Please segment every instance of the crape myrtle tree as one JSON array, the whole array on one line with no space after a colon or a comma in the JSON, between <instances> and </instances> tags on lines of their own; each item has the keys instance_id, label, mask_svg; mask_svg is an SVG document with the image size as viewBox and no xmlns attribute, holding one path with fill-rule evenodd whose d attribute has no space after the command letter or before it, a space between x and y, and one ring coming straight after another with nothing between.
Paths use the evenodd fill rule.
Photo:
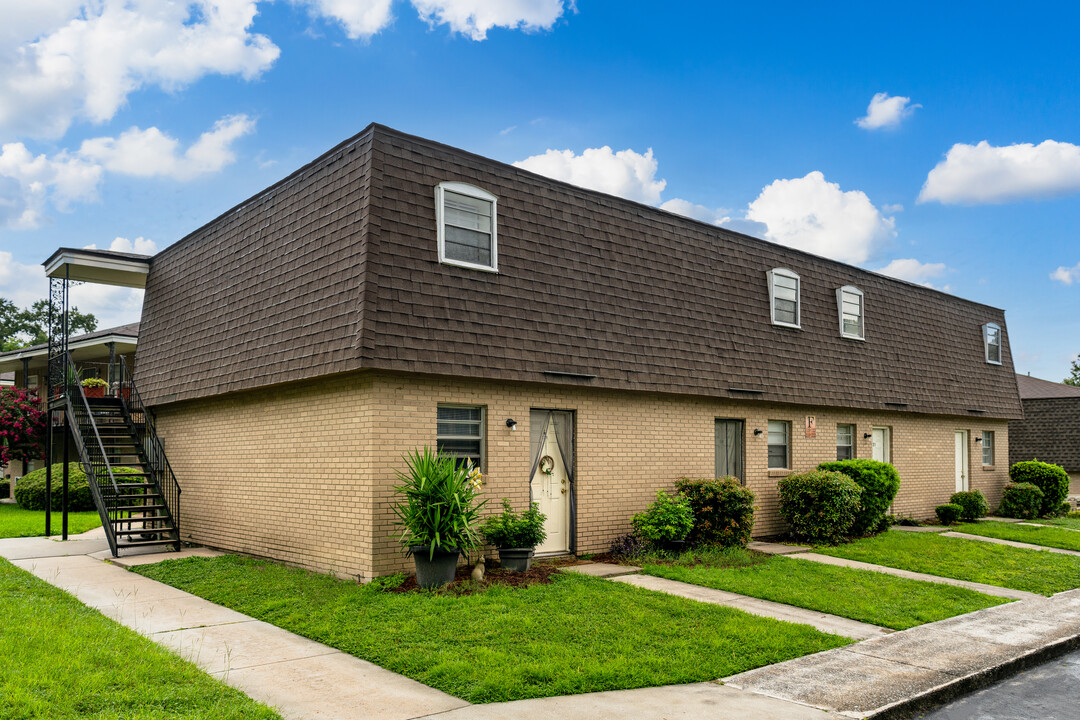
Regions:
<instances>
[{"instance_id":1,"label":"crape myrtle tree","mask_svg":"<svg viewBox=\"0 0 1080 720\"><path fill-rule=\"evenodd\" d=\"M46 429L46 415L36 389L26 389L11 387L0 387L0 465L5 465L13 461L31 462L43 458Z\"/></svg>"}]
</instances>

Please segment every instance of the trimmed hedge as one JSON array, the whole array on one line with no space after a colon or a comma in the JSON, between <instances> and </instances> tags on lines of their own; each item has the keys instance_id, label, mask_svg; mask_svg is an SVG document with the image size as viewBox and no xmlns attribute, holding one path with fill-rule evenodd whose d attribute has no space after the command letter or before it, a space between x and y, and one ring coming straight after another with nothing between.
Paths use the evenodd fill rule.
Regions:
<instances>
[{"instance_id":1,"label":"trimmed hedge","mask_svg":"<svg viewBox=\"0 0 1080 720\"><path fill-rule=\"evenodd\" d=\"M44 510L46 506L46 468L43 467L27 474L16 484L15 493L16 502L23 508L29 510ZM80 463L69 463L68 511L93 511L95 507L87 479ZM63 463L52 465L52 493L51 510L62 511L62 487ZM114 476L140 471L133 468L123 467L113 467Z\"/></svg>"},{"instance_id":2,"label":"trimmed hedge","mask_svg":"<svg viewBox=\"0 0 1080 720\"><path fill-rule=\"evenodd\" d=\"M980 490L976 490L959 492L955 493L950 497L949 504L954 504L960 506L962 510L960 518L970 522L989 515L989 506L987 500Z\"/></svg>"},{"instance_id":3,"label":"trimmed hedge","mask_svg":"<svg viewBox=\"0 0 1080 720\"><path fill-rule=\"evenodd\" d=\"M2 480L0 483L0 499L7 499L10 495L11 490L10 486L10 482L6 480Z\"/></svg>"},{"instance_id":4,"label":"trimmed hedge","mask_svg":"<svg viewBox=\"0 0 1080 720\"><path fill-rule=\"evenodd\" d=\"M684 540L693 528L694 516L687 499L678 495L670 495L663 490L658 490L655 501L643 512L633 516L632 524L638 536L655 544Z\"/></svg>"},{"instance_id":5,"label":"trimmed hedge","mask_svg":"<svg viewBox=\"0 0 1080 720\"><path fill-rule=\"evenodd\" d=\"M1029 519L1037 517L1042 506L1043 494L1039 487L1031 483L1011 483L1004 486L1002 501L997 514L1007 517Z\"/></svg>"},{"instance_id":6,"label":"trimmed hedge","mask_svg":"<svg viewBox=\"0 0 1080 720\"><path fill-rule=\"evenodd\" d=\"M850 532L854 535L862 535L880 532L888 527L887 513L900 487L900 477L893 465L869 459L854 459L849 460L821 463L817 470L840 472L848 476L861 487L860 506Z\"/></svg>"},{"instance_id":7,"label":"trimmed hedge","mask_svg":"<svg viewBox=\"0 0 1080 720\"><path fill-rule=\"evenodd\" d=\"M780 480L777 485L780 499L780 513L790 526L792 535L797 539L819 544L836 544L847 537L859 511L862 488L847 475L834 471L813 470L805 473L790 475Z\"/></svg>"},{"instance_id":8,"label":"trimmed hedge","mask_svg":"<svg viewBox=\"0 0 1080 720\"><path fill-rule=\"evenodd\" d=\"M1030 483L1039 488L1043 494L1038 515L1051 515L1056 514L1068 495L1069 487L1069 477L1065 470L1059 466L1034 460L1018 462L1011 467L1009 473L1012 483Z\"/></svg>"},{"instance_id":9,"label":"trimmed hedge","mask_svg":"<svg viewBox=\"0 0 1080 720\"><path fill-rule=\"evenodd\" d=\"M727 477L712 479L699 479L681 478L676 481L675 487L689 502L694 518L694 526L687 540L693 546L708 545L745 547L750 542L754 519L754 493L734 478Z\"/></svg>"},{"instance_id":10,"label":"trimmed hedge","mask_svg":"<svg viewBox=\"0 0 1080 720\"><path fill-rule=\"evenodd\" d=\"M945 525L951 525L957 522L962 516L964 509L961 505L954 503L948 503L935 508L935 512L940 522Z\"/></svg>"}]
</instances>

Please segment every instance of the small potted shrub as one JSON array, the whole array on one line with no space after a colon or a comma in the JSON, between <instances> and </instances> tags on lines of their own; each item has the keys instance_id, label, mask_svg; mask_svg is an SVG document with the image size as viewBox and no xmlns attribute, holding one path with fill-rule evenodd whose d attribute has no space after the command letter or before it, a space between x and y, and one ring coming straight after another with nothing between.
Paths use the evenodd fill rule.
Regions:
<instances>
[{"instance_id":1,"label":"small potted shrub","mask_svg":"<svg viewBox=\"0 0 1080 720\"><path fill-rule=\"evenodd\" d=\"M536 546L543 542L547 537L543 526L547 516L540 513L538 503L532 502L528 510L520 514L513 511L509 499L503 498L503 512L488 518L482 527L482 534L486 542L498 548L500 565L505 569L517 572L525 572L529 570Z\"/></svg>"},{"instance_id":2,"label":"small potted shrub","mask_svg":"<svg viewBox=\"0 0 1080 720\"><path fill-rule=\"evenodd\" d=\"M454 457L436 454L425 447L422 453L415 450L405 457L408 472L399 472L395 492L403 498L393 509L403 530L399 538L401 544L414 559L418 586L427 588L438 587L453 581L459 554L463 551L468 552L479 545L480 539L476 528L480 510L487 502L476 503L476 495L483 482L479 469L469 463L459 466Z\"/></svg>"},{"instance_id":3,"label":"small potted shrub","mask_svg":"<svg viewBox=\"0 0 1080 720\"><path fill-rule=\"evenodd\" d=\"M105 394L105 390L109 384L104 379L93 377L82 380L81 384L85 397L90 398L104 398Z\"/></svg>"},{"instance_id":4,"label":"small potted shrub","mask_svg":"<svg viewBox=\"0 0 1080 720\"><path fill-rule=\"evenodd\" d=\"M643 512L635 515L631 521L638 536L649 542L655 547L673 552L681 550L687 536L693 528L694 514L689 502L686 498L679 495L670 495L663 490L659 490L653 503Z\"/></svg>"}]
</instances>

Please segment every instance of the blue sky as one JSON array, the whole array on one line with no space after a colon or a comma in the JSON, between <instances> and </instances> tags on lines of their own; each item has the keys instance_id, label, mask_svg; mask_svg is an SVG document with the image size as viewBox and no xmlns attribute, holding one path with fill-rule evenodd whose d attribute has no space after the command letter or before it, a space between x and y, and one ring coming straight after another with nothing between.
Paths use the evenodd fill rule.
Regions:
<instances>
[{"instance_id":1,"label":"blue sky","mask_svg":"<svg viewBox=\"0 0 1080 720\"><path fill-rule=\"evenodd\" d=\"M608 3L556 0L221 0L170 4L162 0L56 0L34 3L0 0L0 292L24 305L46 292L38 264L60 245L157 251L374 121L494 158L891 274L1006 309L1016 369L1059 381L1080 349L1080 58L1074 47L1080 12L1070 4L1019 7L1003 3L906 3L900 13L879 4L837 4L825 10L802 3ZM138 319L140 297L128 290L82 287L76 301L109 325Z\"/></svg>"}]
</instances>

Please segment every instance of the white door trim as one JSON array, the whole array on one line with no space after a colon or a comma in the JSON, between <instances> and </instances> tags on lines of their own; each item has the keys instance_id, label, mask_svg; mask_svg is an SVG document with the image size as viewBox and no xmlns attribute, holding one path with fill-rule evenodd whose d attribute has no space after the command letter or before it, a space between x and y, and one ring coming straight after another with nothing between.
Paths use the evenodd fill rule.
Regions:
<instances>
[{"instance_id":1,"label":"white door trim","mask_svg":"<svg viewBox=\"0 0 1080 720\"><path fill-rule=\"evenodd\" d=\"M970 487L970 465L969 432L965 430L955 430L954 437L954 467L956 492L968 491Z\"/></svg>"},{"instance_id":2,"label":"white door trim","mask_svg":"<svg viewBox=\"0 0 1080 720\"><path fill-rule=\"evenodd\" d=\"M871 436L872 438L872 459L887 463L891 463L891 432L889 427L885 426L872 426Z\"/></svg>"}]
</instances>

